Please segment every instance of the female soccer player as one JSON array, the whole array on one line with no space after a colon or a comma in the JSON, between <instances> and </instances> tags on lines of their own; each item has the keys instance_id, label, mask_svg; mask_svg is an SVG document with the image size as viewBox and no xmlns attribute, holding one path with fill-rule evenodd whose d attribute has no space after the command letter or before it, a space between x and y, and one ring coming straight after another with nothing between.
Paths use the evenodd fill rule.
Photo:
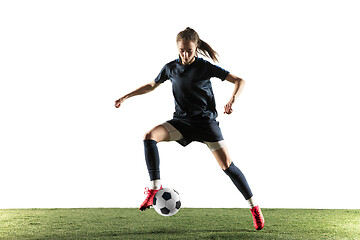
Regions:
<instances>
[{"instance_id":1,"label":"female soccer player","mask_svg":"<svg viewBox=\"0 0 360 240\"><path fill-rule=\"evenodd\" d=\"M172 119L155 127L145 134L144 139L145 158L150 178L150 189L147 188L146 194L146 198L139 208L142 211L150 207L153 203L153 198L157 191L162 188L160 180L159 157L157 143L164 141L176 141L184 146L188 145L191 141L197 141L206 144L213 154L219 165L229 177L248 202L252 213L255 227L258 231L264 227L264 219L259 206L255 204L252 192L244 175L235 165L232 161L227 150L218 122L216 121L217 113L215 106L215 101L210 80L211 77L216 77L234 83L235 87L234 91L229 101L225 106L224 113L230 115L233 111L232 106L239 95L244 85L244 80L215 65L198 57L198 53L211 58L212 60L217 61L217 54L207 43L200 39L196 31L190 28L187 28L178 34L176 40L179 52L179 58L166 64L158 75L155 80L129 93L115 101L115 107L119 108L124 101L129 98L134 96L144 94L152 91L165 81L170 79L172 83L173 94L175 99L175 111Z\"/></svg>"}]
</instances>

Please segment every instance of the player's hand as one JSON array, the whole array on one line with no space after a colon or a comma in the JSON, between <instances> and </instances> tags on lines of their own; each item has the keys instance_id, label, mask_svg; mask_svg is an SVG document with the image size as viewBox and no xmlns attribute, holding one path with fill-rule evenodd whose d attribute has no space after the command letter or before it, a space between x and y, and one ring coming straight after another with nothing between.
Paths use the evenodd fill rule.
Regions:
<instances>
[{"instance_id":1,"label":"player's hand","mask_svg":"<svg viewBox=\"0 0 360 240\"><path fill-rule=\"evenodd\" d=\"M122 97L123 98L119 98L119 99L115 101L115 107L118 108L119 108L124 101L125 99Z\"/></svg>"},{"instance_id":2,"label":"player's hand","mask_svg":"<svg viewBox=\"0 0 360 240\"><path fill-rule=\"evenodd\" d=\"M225 111L224 109L224 114L231 114L233 112L232 105L233 105L235 101L235 97L233 97L224 107Z\"/></svg>"}]
</instances>

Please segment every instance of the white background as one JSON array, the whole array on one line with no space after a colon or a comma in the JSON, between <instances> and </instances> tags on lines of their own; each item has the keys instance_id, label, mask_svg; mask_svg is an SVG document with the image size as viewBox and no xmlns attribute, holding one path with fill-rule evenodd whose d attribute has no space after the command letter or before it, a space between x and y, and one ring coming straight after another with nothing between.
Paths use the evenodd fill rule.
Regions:
<instances>
[{"instance_id":1,"label":"white background","mask_svg":"<svg viewBox=\"0 0 360 240\"><path fill-rule=\"evenodd\" d=\"M233 160L246 176L261 207L284 208L360 208L358 163L360 159L359 72L360 61L359 8L355 1L234 1L163 1L0 1L0 122L0 208L97 207L138 207L144 198L143 189L149 181L144 159L142 137L147 130L171 118L174 108L170 82L166 82L152 93L127 100L120 109L114 108L114 100L155 78L164 64L177 58L175 38L178 32L190 26L220 54L218 65L247 81L231 116L225 116L222 111L233 90L233 84L212 79L219 115L218 119ZM176 143L160 143L161 171L164 186L174 188L180 192L184 207L248 207L228 177L224 174L207 148L198 142L184 148Z\"/></svg>"}]
</instances>

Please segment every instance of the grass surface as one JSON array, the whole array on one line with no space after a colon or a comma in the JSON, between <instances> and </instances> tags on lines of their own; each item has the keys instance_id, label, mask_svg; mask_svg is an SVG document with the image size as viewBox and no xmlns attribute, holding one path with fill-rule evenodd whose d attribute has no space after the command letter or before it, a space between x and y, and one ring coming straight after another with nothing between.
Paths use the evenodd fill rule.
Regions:
<instances>
[{"instance_id":1,"label":"grass surface","mask_svg":"<svg viewBox=\"0 0 360 240\"><path fill-rule=\"evenodd\" d=\"M16 209L0 210L0 239L264 239L268 240L275 239L360 239L360 210L322 210L300 209L262 209L266 221L264 229L260 231L256 231L253 226L251 213L249 209L199 209L183 208L175 215L171 217L164 217L159 215L152 209L142 212L136 209L111 209Z\"/></svg>"}]
</instances>

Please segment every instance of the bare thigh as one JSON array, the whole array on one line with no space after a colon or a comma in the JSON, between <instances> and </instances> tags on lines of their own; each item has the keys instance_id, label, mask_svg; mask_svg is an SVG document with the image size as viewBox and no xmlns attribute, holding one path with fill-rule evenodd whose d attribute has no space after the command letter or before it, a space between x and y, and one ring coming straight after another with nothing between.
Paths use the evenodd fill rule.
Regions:
<instances>
[{"instance_id":1,"label":"bare thigh","mask_svg":"<svg viewBox=\"0 0 360 240\"><path fill-rule=\"evenodd\" d=\"M232 161L230 157L229 153L226 147L223 147L217 150L213 151L212 152L218 163L222 169L223 170L224 170L228 169Z\"/></svg>"},{"instance_id":2,"label":"bare thigh","mask_svg":"<svg viewBox=\"0 0 360 240\"><path fill-rule=\"evenodd\" d=\"M169 141L170 137L170 135L168 131L164 126L160 125L159 125L148 131L144 136L144 140L153 140L157 142L165 141Z\"/></svg>"}]
</instances>

